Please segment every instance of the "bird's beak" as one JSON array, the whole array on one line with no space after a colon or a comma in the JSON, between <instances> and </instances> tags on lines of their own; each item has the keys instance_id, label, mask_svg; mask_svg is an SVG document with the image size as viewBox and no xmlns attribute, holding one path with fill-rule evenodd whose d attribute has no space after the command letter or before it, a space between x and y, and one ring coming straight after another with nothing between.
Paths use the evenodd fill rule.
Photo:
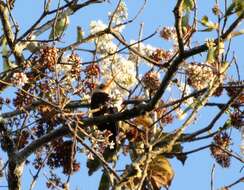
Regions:
<instances>
[{"instance_id":1,"label":"bird's beak","mask_svg":"<svg viewBox=\"0 0 244 190\"><path fill-rule=\"evenodd\" d=\"M105 83L104 91L105 90L110 90L108 89L112 86L111 85L114 81L117 74L116 74L111 78L113 79L111 79Z\"/></svg>"}]
</instances>

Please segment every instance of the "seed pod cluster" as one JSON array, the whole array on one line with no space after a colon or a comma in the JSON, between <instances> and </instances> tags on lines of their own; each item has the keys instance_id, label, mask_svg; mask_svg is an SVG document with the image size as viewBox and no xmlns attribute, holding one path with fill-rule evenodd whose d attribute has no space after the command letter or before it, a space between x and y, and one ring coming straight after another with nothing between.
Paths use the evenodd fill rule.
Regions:
<instances>
[{"instance_id":1,"label":"seed pod cluster","mask_svg":"<svg viewBox=\"0 0 244 190\"><path fill-rule=\"evenodd\" d=\"M48 47L48 46L40 50L40 57L39 62L44 68L46 67L51 70L52 70L54 66L57 62L58 58L58 49L54 47Z\"/></svg>"},{"instance_id":2,"label":"seed pod cluster","mask_svg":"<svg viewBox=\"0 0 244 190\"><path fill-rule=\"evenodd\" d=\"M143 75L142 82L146 89L148 89L153 92L154 92L159 88L160 84L159 75L158 73L153 71L151 71L147 72L144 76Z\"/></svg>"},{"instance_id":3,"label":"seed pod cluster","mask_svg":"<svg viewBox=\"0 0 244 190\"><path fill-rule=\"evenodd\" d=\"M226 168L230 166L230 155L222 149L227 150L231 142L231 140L227 133L225 132L221 132L214 136L213 143L213 144L210 149L213 156L218 164L219 164L223 167ZM219 148L220 147L222 148Z\"/></svg>"},{"instance_id":4,"label":"seed pod cluster","mask_svg":"<svg viewBox=\"0 0 244 190\"><path fill-rule=\"evenodd\" d=\"M88 78L94 77L98 77L100 73L100 69L98 65L93 63L94 64L91 64L86 67L86 71L85 69Z\"/></svg>"},{"instance_id":5,"label":"seed pod cluster","mask_svg":"<svg viewBox=\"0 0 244 190\"><path fill-rule=\"evenodd\" d=\"M150 57L152 59L157 62L164 61L165 61L169 60L172 56L172 52L170 51L166 51L162 49L156 49L152 54Z\"/></svg>"}]
</instances>

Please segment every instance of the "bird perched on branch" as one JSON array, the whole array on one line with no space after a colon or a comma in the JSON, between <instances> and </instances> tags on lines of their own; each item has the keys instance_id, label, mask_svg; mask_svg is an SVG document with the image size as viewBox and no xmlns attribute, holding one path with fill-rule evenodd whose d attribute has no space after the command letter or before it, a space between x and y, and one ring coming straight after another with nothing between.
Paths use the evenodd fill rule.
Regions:
<instances>
[{"instance_id":1,"label":"bird perched on branch","mask_svg":"<svg viewBox=\"0 0 244 190\"><path fill-rule=\"evenodd\" d=\"M104 84L99 85L92 93L91 98L90 109L91 107L92 116L95 117L102 116L108 114L112 114L118 112L117 108L111 105L111 98L109 95L109 90L111 87L111 85L114 80L114 78L111 79L111 80ZM116 153L117 144L116 143L116 137L118 134L118 122L116 121L110 120L112 121L103 122L96 124L97 128L101 131L108 130L113 134L109 137L109 141L112 142L112 140L115 144L115 147L111 149L110 147L106 148L103 154L104 159L109 162L113 160L113 157ZM93 159L95 160L88 160L87 165L89 172L88 170L89 175L93 175L91 174L98 169L101 165L101 164L98 158Z\"/></svg>"},{"instance_id":2,"label":"bird perched on branch","mask_svg":"<svg viewBox=\"0 0 244 190\"><path fill-rule=\"evenodd\" d=\"M92 112L93 117L102 116L102 115L111 114L118 112L118 109L110 104L111 99L108 92L114 79L114 78L104 84L99 85L93 92L91 98L91 103L90 105ZM116 143L116 137L118 133L118 122L116 121L108 121L106 122L97 124L97 128L102 131L107 130L109 130L112 134L110 140Z\"/></svg>"}]
</instances>

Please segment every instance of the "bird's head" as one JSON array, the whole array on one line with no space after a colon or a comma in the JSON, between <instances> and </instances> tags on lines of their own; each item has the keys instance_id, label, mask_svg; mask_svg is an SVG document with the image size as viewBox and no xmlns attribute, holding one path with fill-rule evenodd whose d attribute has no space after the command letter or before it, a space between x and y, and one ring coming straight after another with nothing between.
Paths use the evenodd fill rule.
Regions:
<instances>
[{"instance_id":1,"label":"bird's head","mask_svg":"<svg viewBox=\"0 0 244 190\"><path fill-rule=\"evenodd\" d=\"M104 93L108 94L111 87L111 85L113 82L115 78L114 76L113 78L106 82L99 85L94 89L93 94L96 93Z\"/></svg>"}]
</instances>

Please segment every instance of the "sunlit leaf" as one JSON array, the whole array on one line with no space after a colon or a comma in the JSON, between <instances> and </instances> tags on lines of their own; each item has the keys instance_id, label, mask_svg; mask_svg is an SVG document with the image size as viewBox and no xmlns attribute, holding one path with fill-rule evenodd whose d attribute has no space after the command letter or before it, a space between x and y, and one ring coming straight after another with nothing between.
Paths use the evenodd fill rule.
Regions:
<instances>
[{"instance_id":1,"label":"sunlit leaf","mask_svg":"<svg viewBox=\"0 0 244 190\"><path fill-rule=\"evenodd\" d=\"M148 115L143 115L138 117L134 120L134 123L137 125L142 125L144 127L152 127L150 126L154 123L153 122L152 118Z\"/></svg>"},{"instance_id":2,"label":"sunlit leaf","mask_svg":"<svg viewBox=\"0 0 244 190\"><path fill-rule=\"evenodd\" d=\"M207 16L205 16L200 20L202 21L200 21L203 26L208 27L204 30L206 31L210 31L218 29L218 23L213 23L213 22L209 20Z\"/></svg>"},{"instance_id":3,"label":"sunlit leaf","mask_svg":"<svg viewBox=\"0 0 244 190\"><path fill-rule=\"evenodd\" d=\"M210 47L208 50L207 59L205 60L209 63L214 63L216 59L216 55L215 57L216 53L216 48L214 47Z\"/></svg>"},{"instance_id":4,"label":"sunlit leaf","mask_svg":"<svg viewBox=\"0 0 244 190\"><path fill-rule=\"evenodd\" d=\"M182 8L184 11L190 11L194 9L194 0L184 0Z\"/></svg>"},{"instance_id":5,"label":"sunlit leaf","mask_svg":"<svg viewBox=\"0 0 244 190\"><path fill-rule=\"evenodd\" d=\"M185 27L189 26L189 15L190 17L189 13L186 13L182 18L182 27Z\"/></svg>"},{"instance_id":6,"label":"sunlit leaf","mask_svg":"<svg viewBox=\"0 0 244 190\"><path fill-rule=\"evenodd\" d=\"M168 188L169 187L174 176L174 172L169 162L164 156L160 155L153 159L149 165L148 174L148 176L152 184L155 189L159 189L162 187Z\"/></svg>"},{"instance_id":7,"label":"sunlit leaf","mask_svg":"<svg viewBox=\"0 0 244 190\"><path fill-rule=\"evenodd\" d=\"M84 32L81 27L78 26L77 29L77 42L79 42L83 39L84 33Z\"/></svg>"}]
</instances>

